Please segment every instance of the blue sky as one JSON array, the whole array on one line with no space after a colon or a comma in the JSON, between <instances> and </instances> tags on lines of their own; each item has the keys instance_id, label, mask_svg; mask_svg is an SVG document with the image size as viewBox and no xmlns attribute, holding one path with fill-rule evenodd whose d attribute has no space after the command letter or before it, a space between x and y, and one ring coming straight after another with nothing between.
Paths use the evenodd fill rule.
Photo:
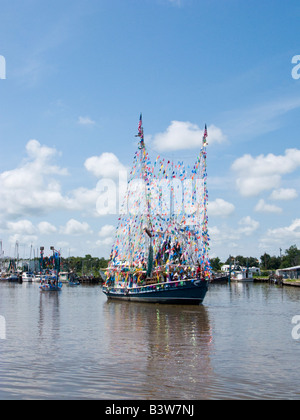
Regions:
<instances>
[{"instance_id":1,"label":"blue sky","mask_svg":"<svg viewBox=\"0 0 300 420\"><path fill-rule=\"evenodd\" d=\"M229 254L260 257L265 251L274 255L294 244L300 247L300 216L299 212L300 166L299 134L300 130L300 79L292 78L292 58L300 54L299 35L300 1L264 0L59 0L12 0L1 2L0 51L6 62L6 79L0 80L0 234L6 254L13 254L16 241L20 243L20 256L29 256L30 245L61 248L64 255L81 255L108 256L117 215L101 216L95 211L99 192L96 184L108 175L114 179L117 169L129 168L134 153L139 112L143 112L145 133L151 152L194 160L200 148L188 139L201 137L205 122L209 128L208 165L210 208L211 255L226 259Z\"/></svg>"}]
</instances>

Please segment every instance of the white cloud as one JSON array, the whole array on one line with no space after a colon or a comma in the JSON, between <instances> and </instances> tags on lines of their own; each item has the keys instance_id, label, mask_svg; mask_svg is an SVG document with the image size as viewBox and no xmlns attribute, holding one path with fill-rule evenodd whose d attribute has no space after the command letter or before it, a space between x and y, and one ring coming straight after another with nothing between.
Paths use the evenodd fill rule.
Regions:
<instances>
[{"instance_id":1,"label":"white cloud","mask_svg":"<svg viewBox=\"0 0 300 420\"><path fill-rule=\"evenodd\" d=\"M96 245L99 246L104 246L109 247L113 244L114 240L114 235L116 230L115 226L111 225L106 225L102 227L99 233L99 235L101 239L96 242Z\"/></svg>"},{"instance_id":2,"label":"white cloud","mask_svg":"<svg viewBox=\"0 0 300 420\"><path fill-rule=\"evenodd\" d=\"M292 241L296 239L300 239L300 219L295 219L290 226L285 227L281 228L271 229L268 232L268 236L286 239L287 238L291 240Z\"/></svg>"},{"instance_id":3,"label":"white cloud","mask_svg":"<svg viewBox=\"0 0 300 420\"><path fill-rule=\"evenodd\" d=\"M267 156L261 155L255 158L248 154L238 159L233 163L232 168L237 174L236 184L240 194L247 197L257 195L265 191L280 187L282 176L293 172L300 167L300 150L296 149L289 149L285 151L285 155L281 155L277 156L273 154L268 154Z\"/></svg>"},{"instance_id":4,"label":"white cloud","mask_svg":"<svg viewBox=\"0 0 300 420\"><path fill-rule=\"evenodd\" d=\"M99 235L101 238L110 236L114 235L114 234L116 230L115 226L111 225L106 225L102 227L99 233Z\"/></svg>"},{"instance_id":5,"label":"white cloud","mask_svg":"<svg viewBox=\"0 0 300 420\"><path fill-rule=\"evenodd\" d=\"M85 187L80 187L75 190L73 190L71 194L72 198L70 199L70 203L73 210L84 211L84 213L95 216L100 216L97 212L96 205L100 193L96 185L96 188L91 189L83 188Z\"/></svg>"},{"instance_id":6,"label":"white cloud","mask_svg":"<svg viewBox=\"0 0 300 420\"><path fill-rule=\"evenodd\" d=\"M114 238L111 236L104 238L97 241L96 240L96 245L99 246L104 246L111 247L114 241Z\"/></svg>"},{"instance_id":7,"label":"white cloud","mask_svg":"<svg viewBox=\"0 0 300 420\"><path fill-rule=\"evenodd\" d=\"M266 203L264 199L260 199L255 208L256 213L257 212L268 213L282 213L283 210L279 207L275 205L273 205Z\"/></svg>"},{"instance_id":8,"label":"white cloud","mask_svg":"<svg viewBox=\"0 0 300 420\"><path fill-rule=\"evenodd\" d=\"M260 248L265 249L268 247L274 248L274 244L281 247L288 247L295 242L300 240L300 219L295 219L290 226L276 228L268 230L265 236L261 238L260 243Z\"/></svg>"},{"instance_id":9,"label":"white cloud","mask_svg":"<svg viewBox=\"0 0 300 420\"><path fill-rule=\"evenodd\" d=\"M91 234L92 232L88 223L84 222L80 222L74 219L70 219L63 228L62 226L60 230L62 234L71 235L76 235Z\"/></svg>"},{"instance_id":10,"label":"white cloud","mask_svg":"<svg viewBox=\"0 0 300 420\"><path fill-rule=\"evenodd\" d=\"M8 239L10 244L15 245L17 242L22 245L27 244L38 245L38 236L36 235L29 235L17 233L13 234L15 235L10 235ZM20 254L20 250L19 248L19 252Z\"/></svg>"},{"instance_id":11,"label":"white cloud","mask_svg":"<svg viewBox=\"0 0 300 420\"><path fill-rule=\"evenodd\" d=\"M201 148L204 134L204 130L199 128L198 125L188 122L172 121L170 125L165 132L156 134L153 139L153 146L159 151L171 151L187 149ZM218 127L211 125L208 129L208 144L221 143L226 142L226 137Z\"/></svg>"},{"instance_id":12,"label":"white cloud","mask_svg":"<svg viewBox=\"0 0 300 420\"><path fill-rule=\"evenodd\" d=\"M78 124L85 126L91 126L96 124L96 122L94 121L89 117L88 116L84 117L80 116L78 119Z\"/></svg>"},{"instance_id":13,"label":"white cloud","mask_svg":"<svg viewBox=\"0 0 300 420\"><path fill-rule=\"evenodd\" d=\"M274 190L272 193L270 197L270 199L275 200L281 200L283 201L292 200L298 197L298 194L296 190L291 188L292 189L286 189L280 188L282 189Z\"/></svg>"},{"instance_id":14,"label":"white cloud","mask_svg":"<svg viewBox=\"0 0 300 420\"><path fill-rule=\"evenodd\" d=\"M84 164L85 168L94 175L98 178L118 178L121 171L122 172L127 171L127 169L119 160L115 154L111 153L104 153L99 156L94 156L87 159Z\"/></svg>"},{"instance_id":15,"label":"white cloud","mask_svg":"<svg viewBox=\"0 0 300 420\"><path fill-rule=\"evenodd\" d=\"M212 247L216 247L226 245L226 248L229 249L235 248L238 246L238 242L240 238L240 232L236 229L232 229L225 224L220 227L214 226L209 227L209 234L211 238L211 245Z\"/></svg>"},{"instance_id":16,"label":"white cloud","mask_svg":"<svg viewBox=\"0 0 300 420\"><path fill-rule=\"evenodd\" d=\"M71 252L70 243L66 241L58 241L57 244L58 249L68 249L68 251L70 250ZM74 250L72 247L72 251Z\"/></svg>"},{"instance_id":17,"label":"white cloud","mask_svg":"<svg viewBox=\"0 0 300 420\"><path fill-rule=\"evenodd\" d=\"M59 154L56 149L43 146L36 140L31 140L26 144L27 157L25 161L17 168L0 173L0 210L2 215L19 216L39 214L46 213L52 210L60 208L66 208L69 202L62 196L60 183L54 178L58 176L65 176L68 174L67 170L52 163L53 159Z\"/></svg>"},{"instance_id":18,"label":"white cloud","mask_svg":"<svg viewBox=\"0 0 300 420\"><path fill-rule=\"evenodd\" d=\"M239 221L239 225L242 226L239 228L239 232L246 235L246 236L250 236L252 234L259 228L260 224L258 221L253 220L250 216L246 216Z\"/></svg>"},{"instance_id":19,"label":"white cloud","mask_svg":"<svg viewBox=\"0 0 300 420\"><path fill-rule=\"evenodd\" d=\"M208 203L208 211L210 216L214 216L227 217L231 215L235 210L235 206L232 204L222 199L215 199L217 200Z\"/></svg>"},{"instance_id":20,"label":"white cloud","mask_svg":"<svg viewBox=\"0 0 300 420\"><path fill-rule=\"evenodd\" d=\"M52 234L57 232L57 228L53 225L48 222L40 222L38 225L39 232L42 234L47 235Z\"/></svg>"},{"instance_id":21,"label":"white cloud","mask_svg":"<svg viewBox=\"0 0 300 420\"><path fill-rule=\"evenodd\" d=\"M68 171L64 168L59 167L54 161L60 155L56 149L41 145L37 140L30 140L26 146L27 158L16 168L0 173L0 209L3 221L13 218L28 217L38 216L48 214L54 211L80 211L87 215L98 217L101 215L97 210L97 203L103 192L103 186L101 183L104 177L112 180L118 178L120 173L127 175L127 169L113 153L104 153L98 157L92 157L86 160L85 165L86 169L98 177L103 178L93 188L79 187L70 192L66 195L62 193L61 177L68 175ZM51 230L50 226L41 225L41 230L46 231Z\"/></svg>"},{"instance_id":22,"label":"white cloud","mask_svg":"<svg viewBox=\"0 0 300 420\"><path fill-rule=\"evenodd\" d=\"M7 222L7 226L8 230L12 233L16 233L22 235L26 234L27 235L32 235L36 233L36 229L31 221L27 220L21 220L17 222Z\"/></svg>"},{"instance_id":23,"label":"white cloud","mask_svg":"<svg viewBox=\"0 0 300 420\"><path fill-rule=\"evenodd\" d=\"M215 226L209 227L209 232L211 239L211 246L214 247L226 246L224 247L229 250L238 249L241 240L244 241L244 236L250 236L257 231L260 225L258 221L253 220L250 216L246 216L239 221L236 228L228 226L229 225L223 223L221 227Z\"/></svg>"},{"instance_id":24,"label":"white cloud","mask_svg":"<svg viewBox=\"0 0 300 420\"><path fill-rule=\"evenodd\" d=\"M47 222L43 222L39 223L37 228L30 220L20 220L16 222L10 221L6 223L6 229L10 232L9 241L11 244L15 244L17 242L22 245L27 244L33 244L38 245L38 234L47 234L56 233L57 229L54 226Z\"/></svg>"}]
</instances>

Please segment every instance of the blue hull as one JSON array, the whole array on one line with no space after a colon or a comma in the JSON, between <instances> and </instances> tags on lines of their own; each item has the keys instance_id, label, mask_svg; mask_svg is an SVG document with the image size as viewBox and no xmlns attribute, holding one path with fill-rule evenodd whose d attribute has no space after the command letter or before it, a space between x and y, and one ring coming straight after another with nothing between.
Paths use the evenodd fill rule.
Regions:
<instances>
[{"instance_id":1,"label":"blue hull","mask_svg":"<svg viewBox=\"0 0 300 420\"><path fill-rule=\"evenodd\" d=\"M62 284L60 283L57 285L52 285L46 284L40 285L40 290L44 292L46 292L61 291L62 289Z\"/></svg>"},{"instance_id":2,"label":"blue hull","mask_svg":"<svg viewBox=\"0 0 300 420\"><path fill-rule=\"evenodd\" d=\"M162 286L148 286L135 289L125 289L119 288L111 289L103 286L103 291L106 295L108 299L113 299L129 301L168 304L183 304L198 305L202 303L208 290L208 286L206 281L188 281L175 284L177 285L167 283Z\"/></svg>"}]
</instances>

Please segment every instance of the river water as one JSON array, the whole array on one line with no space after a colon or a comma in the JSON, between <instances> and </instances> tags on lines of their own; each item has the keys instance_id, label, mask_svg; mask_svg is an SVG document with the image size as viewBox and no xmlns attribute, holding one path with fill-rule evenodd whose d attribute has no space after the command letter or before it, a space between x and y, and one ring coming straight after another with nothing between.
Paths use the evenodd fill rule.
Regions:
<instances>
[{"instance_id":1,"label":"river water","mask_svg":"<svg viewBox=\"0 0 300 420\"><path fill-rule=\"evenodd\" d=\"M100 287L81 286L77 288L64 287L60 293L41 293L37 284L15 284L1 283L0 288L0 319L2 323L2 332L0 340L0 399L105 399L162 400L166 399L185 400L216 399L300 399L300 341L292 337L292 318L300 313L300 288L280 288L266 284L212 285L202 306L170 306L123 302L108 302Z\"/></svg>"}]
</instances>

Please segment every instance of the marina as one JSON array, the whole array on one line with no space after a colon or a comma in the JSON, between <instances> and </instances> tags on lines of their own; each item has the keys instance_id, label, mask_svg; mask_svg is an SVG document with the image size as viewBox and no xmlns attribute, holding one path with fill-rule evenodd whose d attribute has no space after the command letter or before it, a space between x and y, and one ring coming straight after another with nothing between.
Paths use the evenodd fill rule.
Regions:
<instances>
[{"instance_id":1,"label":"marina","mask_svg":"<svg viewBox=\"0 0 300 420\"><path fill-rule=\"evenodd\" d=\"M0 217L0 400L104 400L108 401L104 415L183 415L199 418L203 411L193 400L299 400L300 302L300 145L300 101L299 0L279 1L116 0L32 1L2 2L0 66ZM142 410L143 402L150 403L151 411Z\"/></svg>"},{"instance_id":2,"label":"marina","mask_svg":"<svg viewBox=\"0 0 300 420\"><path fill-rule=\"evenodd\" d=\"M211 285L203 305L198 306L165 305L116 301L108 301L99 286L64 287L62 293L41 293L37 283L16 284L5 282L0 284L0 312L6 321L6 340L0 340L0 399L122 399L160 399L193 400L208 399L300 399L298 369L300 341L292 338L292 318L299 313L300 289L287 287L282 288L266 283L233 283L229 285Z\"/></svg>"}]
</instances>

